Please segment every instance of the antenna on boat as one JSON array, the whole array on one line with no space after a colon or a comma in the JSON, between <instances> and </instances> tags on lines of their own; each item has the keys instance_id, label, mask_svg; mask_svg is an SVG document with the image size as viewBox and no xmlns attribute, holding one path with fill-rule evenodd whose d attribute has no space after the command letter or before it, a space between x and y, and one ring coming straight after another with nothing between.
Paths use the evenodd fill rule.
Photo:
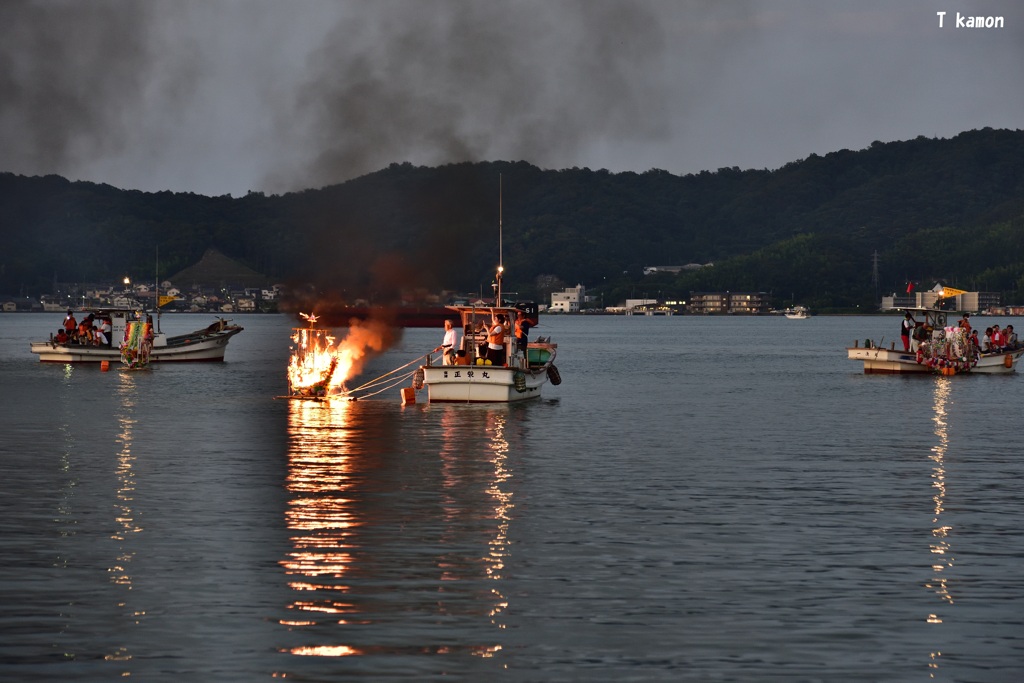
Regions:
<instances>
[{"instance_id":1,"label":"antenna on boat","mask_svg":"<svg viewBox=\"0 0 1024 683\"><path fill-rule=\"evenodd\" d=\"M503 270L503 262L502 243L503 239L502 230L502 215L503 211L502 200L502 174L499 172L499 263L496 275L495 304L497 306L502 305L502 294L501 289Z\"/></svg>"},{"instance_id":2,"label":"antenna on boat","mask_svg":"<svg viewBox=\"0 0 1024 683\"><path fill-rule=\"evenodd\" d=\"M157 316L156 319L156 333L160 333L160 322L161 310L159 290L159 247L157 244L156 249L156 258L155 281L155 299Z\"/></svg>"}]
</instances>

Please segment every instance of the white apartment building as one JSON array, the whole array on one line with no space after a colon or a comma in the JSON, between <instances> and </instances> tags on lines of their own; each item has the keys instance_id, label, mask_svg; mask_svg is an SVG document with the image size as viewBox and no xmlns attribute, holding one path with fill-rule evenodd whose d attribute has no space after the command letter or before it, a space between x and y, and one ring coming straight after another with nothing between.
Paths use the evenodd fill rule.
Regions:
<instances>
[{"instance_id":1,"label":"white apartment building","mask_svg":"<svg viewBox=\"0 0 1024 683\"><path fill-rule=\"evenodd\" d=\"M581 311L581 304L585 299L585 289L583 285L579 284L575 287L565 289L561 292L553 292L551 295L551 305L549 311L554 312L572 313Z\"/></svg>"}]
</instances>

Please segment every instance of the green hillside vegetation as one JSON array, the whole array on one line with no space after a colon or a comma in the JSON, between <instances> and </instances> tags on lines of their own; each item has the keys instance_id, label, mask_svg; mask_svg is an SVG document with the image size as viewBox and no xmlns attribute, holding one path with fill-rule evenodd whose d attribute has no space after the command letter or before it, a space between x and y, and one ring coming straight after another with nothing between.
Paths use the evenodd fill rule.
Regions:
<instances>
[{"instance_id":1,"label":"green hillside vegetation","mask_svg":"<svg viewBox=\"0 0 1024 683\"><path fill-rule=\"evenodd\" d=\"M254 193L238 198L164 192L146 193L59 178L0 174L0 293L47 294L54 282L119 281L124 275L151 280L158 248L161 277L185 269L211 247L280 283L310 283L344 297L392 298L400 291L488 291L498 257L499 174L502 180L505 289L526 297L545 297L552 287L582 283L610 305L631 297L686 298L690 291L770 291L778 305L800 303L821 310L874 310L880 295L904 290L909 280L929 288L935 281L963 289L1002 292L1004 304L1024 302L1024 131L983 129L944 139L923 138L813 156L773 171L726 168L679 177L658 169L636 174L585 169L543 170L524 162L461 163L432 168L398 164L339 185L276 196ZM642 276L644 265L714 264L698 270ZM872 276L877 251L878 280Z\"/></svg>"}]
</instances>

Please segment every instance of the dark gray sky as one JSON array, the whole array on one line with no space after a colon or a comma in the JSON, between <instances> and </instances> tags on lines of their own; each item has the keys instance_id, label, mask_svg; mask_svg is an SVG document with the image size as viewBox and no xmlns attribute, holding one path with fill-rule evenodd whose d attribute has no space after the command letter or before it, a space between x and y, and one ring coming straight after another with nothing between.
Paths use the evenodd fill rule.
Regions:
<instances>
[{"instance_id":1,"label":"dark gray sky","mask_svg":"<svg viewBox=\"0 0 1024 683\"><path fill-rule=\"evenodd\" d=\"M0 170L29 175L55 174L127 188L241 195L250 190L278 193L337 183L400 162L429 165L470 160L524 160L544 168L580 168L688 173L725 167L774 168L807 156L919 136L946 138L977 127L1024 129L1024 4L1018 0L548 0L88 0L1 0L0 10ZM957 14L1003 16L1004 29L955 28ZM947 12L941 29L936 11Z\"/></svg>"}]
</instances>

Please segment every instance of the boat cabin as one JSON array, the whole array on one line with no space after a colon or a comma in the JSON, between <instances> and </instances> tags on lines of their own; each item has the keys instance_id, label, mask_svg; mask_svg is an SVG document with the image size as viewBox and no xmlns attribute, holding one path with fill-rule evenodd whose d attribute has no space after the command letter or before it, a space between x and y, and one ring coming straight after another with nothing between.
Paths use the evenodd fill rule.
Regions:
<instances>
[{"instance_id":1,"label":"boat cabin","mask_svg":"<svg viewBox=\"0 0 1024 683\"><path fill-rule=\"evenodd\" d=\"M534 302L519 302L500 306L448 306L460 315L462 337L460 347L456 352L456 364L471 365L483 363L486 355L489 331L492 323L492 314L503 315L507 324L504 342L504 365L544 365L552 355L547 342L541 339L529 343L526 358L519 358L516 353L515 324L518 315L521 311L533 329L538 323L538 305Z\"/></svg>"}]
</instances>

